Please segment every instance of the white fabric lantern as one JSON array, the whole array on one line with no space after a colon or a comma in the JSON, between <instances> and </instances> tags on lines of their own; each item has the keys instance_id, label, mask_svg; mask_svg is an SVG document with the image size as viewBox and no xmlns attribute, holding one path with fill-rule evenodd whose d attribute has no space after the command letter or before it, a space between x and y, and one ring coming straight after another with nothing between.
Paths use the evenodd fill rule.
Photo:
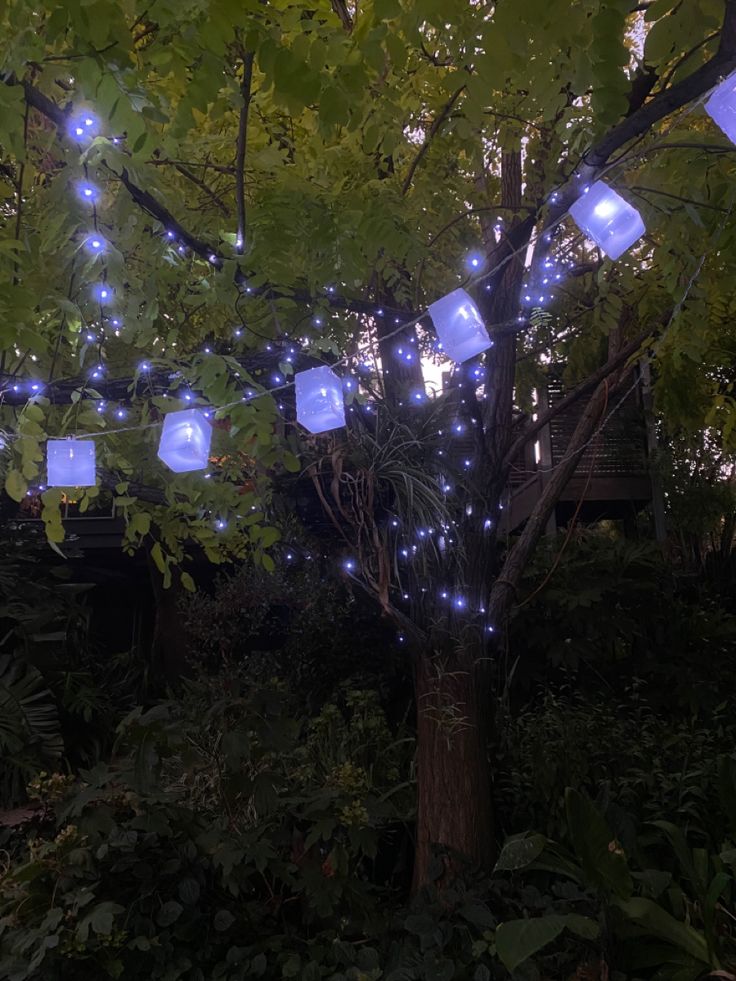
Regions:
<instances>
[{"instance_id":1,"label":"white fabric lantern","mask_svg":"<svg viewBox=\"0 0 736 981\"><path fill-rule=\"evenodd\" d=\"M303 371L295 374L297 421L310 432L315 434L345 426L345 416L342 383L340 378L326 365Z\"/></svg>"},{"instance_id":2,"label":"white fabric lantern","mask_svg":"<svg viewBox=\"0 0 736 981\"><path fill-rule=\"evenodd\" d=\"M479 354L491 346L491 341L476 304L465 290L457 289L429 306L429 312L444 352L454 361L463 362Z\"/></svg>"},{"instance_id":3,"label":"white fabric lantern","mask_svg":"<svg viewBox=\"0 0 736 981\"><path fill-rule=\"evenodd\" d=\"M736 72L733 72L715 89L704 105L705 110L719 127L732 142L736 143Z\"/></svg>"},{"instance_id":4,"label":"white fabric lantern","mask_svg":"<svg viewBox=\"0 0 736 981\"><path fill-rule=\"evenodd\" d=\"M207 468L212 434L212 428L202 412L196 408L174 412L166 415L157 456L173 471L179 473Z\"/></svg>"},{"instance_id":5,"label":"white fabric lantern","mask_svg":"<svg viewBox=\"0 0 736 981\"><path fill-rule=\"evenodd\" d=\"M47 486L52 487L75 487L94 486L96 482L96 448L93 440L63 439L65 440L48 440L47 445Z\"/></svg>"},{"instance_id":6,"label":"white fabric lantern","mask_svg":"<svg viewBox=\"0 0 736 981\"><path fill-rule=\"evenodd\" d=\"M602 181L596 181L570 208L570 214L583 233L595 242L598 247L611 259L617 259L645 233L646 229L638 211L617 193Z\"/></svg>"}]
</instances>

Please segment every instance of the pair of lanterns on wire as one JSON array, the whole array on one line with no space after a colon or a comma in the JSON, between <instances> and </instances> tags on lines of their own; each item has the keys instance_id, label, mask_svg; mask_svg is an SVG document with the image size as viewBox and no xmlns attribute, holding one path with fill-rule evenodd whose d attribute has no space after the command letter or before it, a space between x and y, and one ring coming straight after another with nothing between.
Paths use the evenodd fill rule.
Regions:
<instances>
[{"instance_id":1,"label":"pair of lanterns on wire","mask_svg":"<svg viewBox=\"0 0 736 981\"><path fill-rule=\"evenodd\" d=\"M453 360L461 362L480 354L492 343L477 306L467 292L459 288L428 307L442 348ZM318 434L345 426L345 414L342 379L328 366L319 366L295 374L297 421L311 433ZM202 411L194 408L166 414L157 456L173 471L181 473L205 469L208 465L212 427ZM93 486L96 482L95 440L71 438L47 441L47 485L66 487Z\"/></svg>"},{"instance_id":2,"label":"pair of lanterns on wire","mask_svg":"<svg viewBox=\"0 0 736 981\"><path fill-rule=\"evenodd\" d=\"M491 346L492 342L476 304L465 290L457 289L429 306L428 310L444 352L455 362L463 362L476 356ZM321 366L295 374L297 420L311 433L318 434L345 426L345 416L342 381L329 366Z\"/></svg>"},{"instance_id":3,"label":"pair of lanterns on wire","mask_svg":"<svg viewBox=\"0 0 736 981\"><path fill-rule=\"evenodd\" d=\"M208 465L212 433L212 428L204 413L196 409L188 409L170 413L165 417L157 456L176 474L205 469ZM94 486L96 482L96 447L93 439L68 439L47 441L47 486L74 487Z\"/></svg>"},{"instance_id":4,"label":"pair of lanterns on wire","mask_svg":"<svg viewBox=\"0 0 736 981\"><path fill-rule=\"evenodd\" d=\"M602 181L596 181L570 208L570 214L583 232L611 259L617 259L645 233L645 226L638 211ZM736 72L733 72L714 89L704 106L706 112L729 139L736 144Z\"/></svg>"}]
</instances>

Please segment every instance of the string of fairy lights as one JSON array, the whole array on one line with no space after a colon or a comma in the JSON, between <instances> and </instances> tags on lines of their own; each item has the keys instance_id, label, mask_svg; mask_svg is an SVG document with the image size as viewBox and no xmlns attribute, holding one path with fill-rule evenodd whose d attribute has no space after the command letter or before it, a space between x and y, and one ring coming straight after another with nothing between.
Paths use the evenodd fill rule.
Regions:
<instances>
[{"instance_id":1,"label":"string of fairy lights","mask_svg":"<svg viewBox=\"0 0 736 981\"><path fill-rule=\"evenodd\" d=\"M208 470L214 417L221 418L237 406L294 389L297 423L315 436L346 426L345 411L361 387L361 370L370 372L370 365L358 363L357 373L337 374L362 360L354 354L294 373L292 381L285 377L310 341L302 337L302 351L293 343L266 342L264 351L279 354L279 371L271 373L268 384L250 381L237 399L218 406L200 406L201 399L187 386L181 371L172 371L160 385L162 398L172 398L172 411L164 411L163 420L70 435L46 441L47 486L71 489L97 485L96 439L161 427L157 457L175 474ZM437 338L436 350L457 365L469 364L468 379L479 390L486 379L479 358L493 345L492 337L468 289L491 288L488 282L526 248L507 253L492 269L484 270L484 256L471 253L467 260L469 280L407 320L393 312L394 328L381 336L381 346L397 337L395 356L409 365L420 360L416 336L406 336L411 329L430 320ZM85 179L76 183L77 197L91 208L91 222L82 242L86 254L101 264L101 276L89 286L89 301L97 310L82 338L86 349L96 344L100 355L78 389L78 399L95 398L99 415L106 413L107 403L93 387L107 376L102 351L109 330L118 339L124 326L118 303L118 290L108 280L105 256L110 244L100 231L99 208L103 198L102 189L85 175ZM647 232L639 211L606 182L600 178L584 188L565 214L557 215L539 233L540 240L549 243L553 232L569 214L583 235L615 262ZM570 258L555 258L544 248L541 262L526 273L519 302L520 312L513 322L491 327L495 328L528 324L528 311L547 302L574 264ZM736 71L714 88L703 105L706 111L732 142L736 143ZM397 544L397 557L410 562L422 545L431 542L440 553L453 543L453 521L446 517L436 527L417 528L418 543ZM71 115L68 132L81 151L102 132L95 113L82 111ZM456 613L484 617L483 603L471 610L471 601L460 589L441 589L440 596ZM5 382L8 389L32 402L42 396L46 386L40 380L18 378L17 373ZM155 357L140 362L135 379L149 380L149 395L155 391L151 381L156 371ZM188 248L173 229L164 229L165 240L182 256ZM344 558L343 569L350 577L360 574L356 558ZM458 420L448 426L448 434L461 435L467 424ZM445 496L453 491L449 477L441 476L440 489ZM128 412L121 404L113 409L116 420L125 421ZM409 393L409 402L425 401L425 389ZM233 330L236 342L251 328L244 323ZM323 328L323 314L318 311L311 318L315 329ZM494 527L492 517L481 519L484 532ZM219 269L221 257L213 252L207 260ZM325 286L327 302L335 294L336 286ZM217 517L214 526L223 531L228 521ZM399 533L399 518L391 517L389 526ZM386 317L384 309L376 305L375 317ZM214 345L204 347L203 356L214 354ZM467 457L461 465L468 470L473 462ZM246 284L241 289L246 295L255 292ZM177 398L185 403L185 408L173 407ZM366 412L374 410L369 401L362 404ZM119 144L123 137L113 136L110 142ZM484 622L483 629L492 633L493 626ZM287 551L287 561L295 557Z\"/></svg>"}]
</instances>

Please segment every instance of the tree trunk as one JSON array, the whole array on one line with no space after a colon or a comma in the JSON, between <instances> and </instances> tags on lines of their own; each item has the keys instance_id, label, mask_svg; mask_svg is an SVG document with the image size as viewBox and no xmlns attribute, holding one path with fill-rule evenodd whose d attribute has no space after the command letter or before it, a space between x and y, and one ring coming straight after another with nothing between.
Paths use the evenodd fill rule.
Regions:
<instances>
[{"instance_id":1,"label":"tree trunk","mask_svg":"<svg viewBox=\"0 0 736 981\"><path fill-rule=\"evenodd\" d=\"M460 653L444 658L426 650L418 653L416 665L417 741L417 834L413 886L414 892L437 878L462 871L465 865L488 868L495 853L492 799L487 750L490 727L490 702L484 686L478 684L477 669L478 661L473 650L464 650Z\"/></svg>"},{"instance_id":2,"label":"tree trunk","mask_svg":"<svg viewBox=\"0 0 736 981\"><path fill-rule=\"evenodd\" d=\"M172 582L168 589L164 587L163 578L149 553L148 558L149 573L155 604L155 619L152 643L151 661L154 673L168 684L176 683L188 673L188 638L181 610L181 605L183 591L176 571L172 576Z\"/></svg>"},{"instance_id":3,"label":"tree trunk","mask_svg":"<svg viewBox=\"0 0 736 981\"><path fill-rule=\"evenodd\" d=\"M488 750L492 714L485 614L469 630L457 628L451 640L443 640L441 657L429 649L418 653L416 673L417 733L417 838L413 886L415 891L432 880L431 863L434 852L442 852L446 875L460 870L464 863L489 870L496 854L491 774ZM495 563L495 535L499 504L506 485L506 472L501 462L511 439L516 352L515 335L507 332L499 335L486 357L488 398L481 406L475 404L474 384L460 392L482 417L482 434L478 440L472 509L458 534L467 549L463 583L456 583L473 612L485 607ZM489 264L508 261L493 293L481 290L477 297L486 318L492 323L507 320L517 312L523 269L521 254L511 257L514 249L506 238L497 244L491 223L482 223ZM502 154L502 205L513 210L521 206L521 155L517 150ZM514 216L509 225L514 228L519 220Z\"/></svg>"}]
</instances>

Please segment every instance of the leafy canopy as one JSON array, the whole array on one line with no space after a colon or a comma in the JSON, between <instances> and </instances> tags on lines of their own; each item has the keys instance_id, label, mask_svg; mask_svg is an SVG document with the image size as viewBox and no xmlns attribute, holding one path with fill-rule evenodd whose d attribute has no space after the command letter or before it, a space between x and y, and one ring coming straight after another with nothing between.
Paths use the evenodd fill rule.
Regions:
<instances>
[{"instance_id":1,"label":"leafy canopy","mask_svg":"<svg viewBox=\"0 0 736 981\"><path fill-rule=\"evenodd\" d=\"M129 520L126 543L135 548L156 529L155 559L166 576L189 540L199 542L212 562L251 551L269 568L268 549L278 537L266 519L274 473L300 469L298 437L270 395L241 402L243 391L259 390L274 370L287 377L294 368L266 347L272 339L305 340L312 354L343 354L371 322L328 304L327 285L355 299L389 296L402 308L419 310L458 283L464 255L480 238L479 219L513 222L513 215L498 212L500 153L524 145L523 211L536 210L574 167L584 150L628 113L632 77L655 75L654 93L686 76L714 54L724 10L723 0L655 0L642 15L631 0L520 0L470 5L463 0L263 2L245 0L6 1L0 11L0 149L0 262L4 286L0 303L3 387L38 379L45 387L22 407L2 409L2 425L15 435L4 487L17 501L43 480L43 443L49 435L111 431L98 445L98 461ZM556 293L554 316L537 316L522 343L517 395L522 405L539 375L539 354L567 359L572 373L583 374L623 314L647 327L667 319L692 278L686 304L659 345L658 397L673 426L712 426L734 440L733 386L723 374L736 353L730 283L736 258L731 210L736 199L729 145L697 107L690 107L634 143L607 175L644 213L650 233L643 248L616 265L605 263ZM151 386L143 361L170 377L172 396L188 384L203 404L230 406L215 425L215 477L172 477L155 458L161 415L173 402ZM102 134L81 148L45 113L28 107L29 86L67 113L92 111ZM245 243L238 254L238 132L244 137ZM63 539L57 490L44 493L48 536ZM104 277L116 293L110 312L101 310L90 289ZM572 261L591 258L571 228L560 244ZM83 245L94 223L109 243L103 255L90 255ZM162 488L163 504L148 503L132 483ZM93 210L77 192L89 180L101 190ZM79 380L62 405L53 398L59 380ZM114 379L121 379L103 412L99 401ZM85 510L101 492L88 487L79 500ZM179 222L168 227L147 193ZM223 261L207 262L208 248Z\"/></svg>"}]
</instances>

